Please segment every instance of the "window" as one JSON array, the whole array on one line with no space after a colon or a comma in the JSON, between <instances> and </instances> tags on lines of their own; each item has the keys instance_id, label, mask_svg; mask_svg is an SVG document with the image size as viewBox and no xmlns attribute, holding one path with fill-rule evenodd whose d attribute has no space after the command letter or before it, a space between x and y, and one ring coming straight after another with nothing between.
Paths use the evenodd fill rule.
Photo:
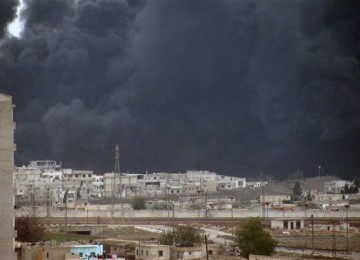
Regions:
<instances>
[{"instance_id":1,"label":"window","mask_svg":"<svg viewBox=\"0 0 360 260\"><path fill-rule=\"evenodd\" d=\"M301 224L299 220L297 221L296 222L296 229L300 229L301 228Z\"/></svg>"},{"instance_id":2,"label":"window","mask_svg":"<svg viewBox=\"0 0 360 260\"><path fill-rule=\"evenodd\" d=\"M284 229L288 229L288 222L286 219L283 223L283 227Z\"/></svg>"},{"instance_id":3,"label":"window","mask_svg":"<svg viewBox=\"0 0 360 260\"><path fill-rule=\"evenodd\" d=\"M213 250L209 250L208 253L208 255L212 255L213 254Z\"/></svg>"},{"instance_id":4,"label":"window","mask_svg":"<svg viewBox=\"0 0 360 260\"><path fill-rule=\"evenodd\" d=\"M163 251L161 250L159 250L158 254L159 256L163 256Z\"/></svg>"}]
</instances>

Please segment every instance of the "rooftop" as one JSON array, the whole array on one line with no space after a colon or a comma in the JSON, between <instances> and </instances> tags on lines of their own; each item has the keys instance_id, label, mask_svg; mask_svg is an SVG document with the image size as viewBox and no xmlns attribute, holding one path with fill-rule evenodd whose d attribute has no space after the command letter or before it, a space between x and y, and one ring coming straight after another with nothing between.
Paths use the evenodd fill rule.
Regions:
<instances>
[{"instance_id":1,"label":"rooftop","mask_svg":"<svg viewBox=\"0 0 360 260\"><path fill-rule=\"evenodd\" d=\"M0 102L5 101L11 101L12 99L12 97L11 96L0 93Z\"/></svg>"}]
</instances>

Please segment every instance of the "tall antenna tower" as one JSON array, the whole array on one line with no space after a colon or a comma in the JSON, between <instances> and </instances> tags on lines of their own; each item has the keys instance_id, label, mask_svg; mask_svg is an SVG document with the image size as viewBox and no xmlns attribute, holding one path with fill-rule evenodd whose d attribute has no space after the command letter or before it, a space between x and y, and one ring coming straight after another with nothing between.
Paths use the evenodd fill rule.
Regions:
<instances>
[{"instance_id":1,"label":"tall antenna tower","mask_svg":"<svg viewBox=\"0 0 360 260\"><path fill-rule=\"evenodd\" d=\"M119 145L117 144L115 145L114 158L114 171L113 180L112 185L113 183L112 192L112 213L111 211L112 217L114 217L114 208L115 200L116 196L121 197L122 197L122 182L120 168L120 154Z\"/></svg>"},{"instance_id":2,"label":"tall antenna tower","mask_svg":"<svg viewBox=\"0 0 360 260\"><path fill-rule=\"evenodd\" d=\"M117 143L115 146L115 156L114 169L114 173L119 174L120 174L120 163L119 158L120 160L120 153L119 146Z\"/></svg>"}]
</instances>

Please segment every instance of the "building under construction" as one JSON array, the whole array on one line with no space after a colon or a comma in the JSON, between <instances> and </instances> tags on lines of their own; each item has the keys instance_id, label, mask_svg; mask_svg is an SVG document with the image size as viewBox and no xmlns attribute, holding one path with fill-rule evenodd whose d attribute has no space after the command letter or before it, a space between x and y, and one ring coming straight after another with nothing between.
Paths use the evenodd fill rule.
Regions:
<instances>
[{"instance_id":1,"label":"building under construction","mask_svg":"<svg viewBox=\"0 0 360 260\"><path fill-rule=\"evenodd\" d=\"M13 106L11 97L0 93L0 208L1 206L0 215L0 241L1 255L7 259L15 259L14 244L15 235L14 226L14 193L13 195L14 187L13 183L14 161L14 153L15 147L13 138L15 125L13 121Z\"/></svg>"}]
</instances>

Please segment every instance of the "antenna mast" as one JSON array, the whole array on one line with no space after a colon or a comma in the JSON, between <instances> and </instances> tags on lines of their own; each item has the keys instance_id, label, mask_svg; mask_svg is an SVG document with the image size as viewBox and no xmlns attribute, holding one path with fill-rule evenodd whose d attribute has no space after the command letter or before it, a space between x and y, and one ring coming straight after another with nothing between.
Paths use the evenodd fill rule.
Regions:
<instances>
[{"instance_id":1,"label":"antenna mast","mask_svg":"<svg viewBox=\"0 0 360 260\"><path fill-rule=\"evenodd\" d=\"M114 217L114 210L115 198L116 196L121 197L122 197L122 182L120 168L120 154L119 145L117 144L115 145L114 160L114 173L113 178L112 197L112 217Z\"/></svg>"}]
</instances>

